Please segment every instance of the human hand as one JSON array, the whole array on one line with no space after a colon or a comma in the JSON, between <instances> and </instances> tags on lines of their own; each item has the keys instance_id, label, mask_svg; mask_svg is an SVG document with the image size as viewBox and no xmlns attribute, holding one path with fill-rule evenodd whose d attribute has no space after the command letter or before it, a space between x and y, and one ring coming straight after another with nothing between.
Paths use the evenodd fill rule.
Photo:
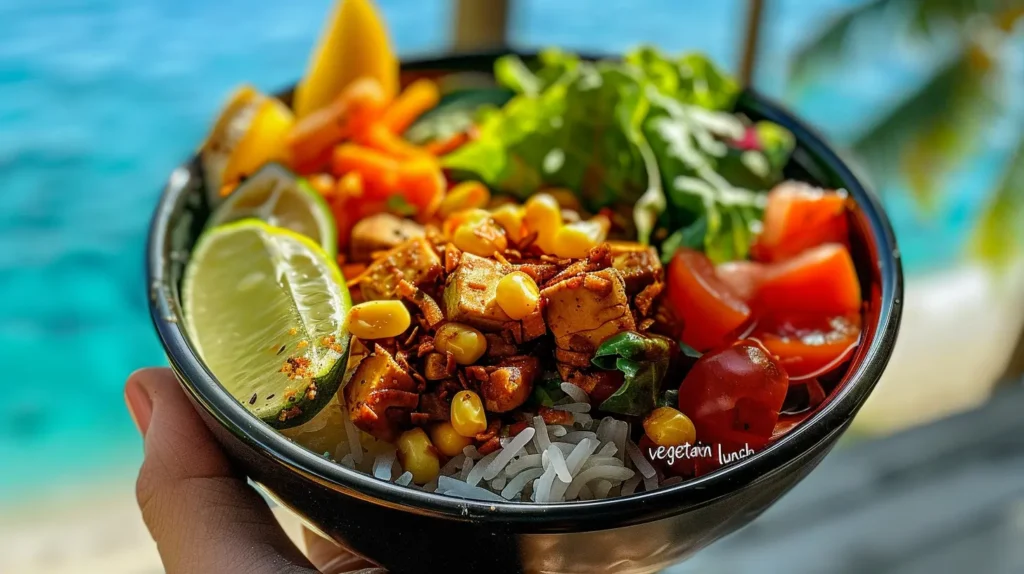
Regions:
<instances>
[{"instance_id":1,"label":"human hand","mask_svg":"<svg viewBox=\"0 0 1024 574\"><path fill-rule=\"evenodd\" d=\"M221 573L356 574L383 573L380 569L309 531L305 532L308 559L288 538L263 500L233 468L189 402L171 371L165 368L152 368L134 372L126 382L125 397L132 417L144 438L145 457L137 482L136 494L144 520L156 543L167 574Z\"/></svg>"}]
</instances>

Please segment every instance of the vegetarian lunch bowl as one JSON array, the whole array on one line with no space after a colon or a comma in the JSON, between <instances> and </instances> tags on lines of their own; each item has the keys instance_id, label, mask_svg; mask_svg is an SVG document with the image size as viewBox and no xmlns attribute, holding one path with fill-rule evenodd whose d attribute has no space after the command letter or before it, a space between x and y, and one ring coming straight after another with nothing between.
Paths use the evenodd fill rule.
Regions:
<instances>
[{"instance_id":1,"label":"vegetarian lunch bowl","mask_svg":"<svg viewBox=\"0 0 1024 574\"><path fill-rule=\"evenodd\" d=\"M400 65L392 56L384 28L367 0L343 0L332 18L307 73L292 92L278 98L244 86L231 97L194 160L174 173L152 223L149 266L154 320L173 367L207 424L247 475L321 532L394 571L423 571L425 560L449 571L648 571L668 565L747 522L812 469L836 441L883 372L898 330L903 281L891 229L876 202L821 140L785 112L737 85L700 55L668 56L645 46L613 59L590 59L552 49L536 55L474 55ZM466 551L441 552L445 540L464 540Z\"/></svg>"}]
</instances>

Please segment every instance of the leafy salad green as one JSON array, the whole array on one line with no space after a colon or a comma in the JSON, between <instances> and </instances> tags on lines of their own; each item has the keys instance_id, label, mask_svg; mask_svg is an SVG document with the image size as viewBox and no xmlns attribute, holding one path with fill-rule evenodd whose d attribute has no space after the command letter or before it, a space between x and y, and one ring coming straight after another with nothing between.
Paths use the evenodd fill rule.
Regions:
<instances>
[{"instance_id":1,"label":"leafy salad green","mask_svg":"<svg viewBox=\"0 0 1024 574\"><path fill-rule=\"evenodd\" d=\"M793 136L779 126L763 122L755 124L731 112L740 88L702 56L693 54L670 59L652 48L640 48L628 53L622 61L585 61L575 55L555 50L544 51L532 67L515 56L502 57L494 66L497 81L515 94L503 107L485 106L477 110L478 138L444 157L443 164L450 172L482 180L494 189L524 198L546 186L573 189L593 212L607 206L630 206L638 241L660 243L664 254L684 245L701 248L716 262L745 257L764 204L763 191L778 182L793 145Z\"/></svg>"}]
</instances>

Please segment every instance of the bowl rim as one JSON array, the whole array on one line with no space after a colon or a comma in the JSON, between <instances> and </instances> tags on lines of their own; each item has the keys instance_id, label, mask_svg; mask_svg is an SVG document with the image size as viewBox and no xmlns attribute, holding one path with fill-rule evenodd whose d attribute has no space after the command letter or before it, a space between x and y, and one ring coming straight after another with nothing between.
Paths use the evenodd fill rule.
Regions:
<instances>
[{"instance_id":1,"label":"bowl rim","mask_svg":"<svg viewBox=\"0 0 1024 574\"><path fill-rule=\"evenodd\" d=\"M232 434L274 464L334 490L365 501L423 515L442 516L450 520L513 524L536 531L551 532L618 527L656 520L698 508L754 484L775 473L846 426L873 389L890 359L900 325L903 297L902 266L892 227L876 196L868 190L851 168L816 131L778 104L748 88L741 97L744 108L787 127L810 155L840 179L863 213L869 240L874 247L881 288L877 332L858 362L850 366L844 386L818 412L765 449L701 477L652 491L600 500L545 504L467 500L406 488L336 464L300 446L255 417L223 389L192 348L182 326L175 290L169 283L170 267L180 255L170 251L170 223L172 216L183 208L192 177L191 161L173 170L153 215L149 232L146 263L151 317L172 369L191 398ZM488 70L496 57L513 52L527 58L536 54L511 50L421 58L402 62L403 70Z\"/></svg>"}]
</instances>

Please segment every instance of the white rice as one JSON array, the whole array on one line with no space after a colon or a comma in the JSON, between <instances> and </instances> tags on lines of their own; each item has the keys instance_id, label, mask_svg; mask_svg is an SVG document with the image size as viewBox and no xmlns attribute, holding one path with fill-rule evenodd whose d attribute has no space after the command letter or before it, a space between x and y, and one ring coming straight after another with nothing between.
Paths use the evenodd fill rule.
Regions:
<instances>
[{"instance_id":1,"label":"white rice","mask_svg":"<svg viewBox=\"0 0 1024 574\"><path fill-rule=\"evenodd\" d=\"M467 457L464 460L459 477L461 481L466 481L468 478L470 473L474 467L474 463L473 459Z\"/></svg>"},{"instance_id":2,"label":"white rice","mask_svg":"<svg viewBox=\"0 0 1024 574\"><path fill-rule=\"evenodd\" d=\"M464 498L491 501L496 501L505 502L502 498L496 494L488 490L467 484L464 482L445 476L439 476L437 491L447 495L457 496Z\"/></svg>"},{"instance_id":3,"label":"white rice","mask_svg":"<svg viewBox=\"0 0 1024 574\"><path fill-rule=\"evenodd\" d=\"M484 480L491 480L499 474L511 460L518 453L533 439L536 429L528 427L512 438L507 447L501 449L485 471L483 476Z\"/></svg>"},{"instance_id":4,"label":"white rice","mask_svg":"<svg viewBox=\"0 0 1024 574\"><path fill-rule=\"evenodd\" d=\"M649 492L657 489L659 485L658 480L656 475L651 477L644 477L643 480L645 491Z\"/></svg>"},{"instance_id":5,"label":"white rice","mask_svg":"<svg viewBox=\"0 0 1024 574\"><path fill-rule=\"evenodd\" d=\"M584 438L597 440L597 434L591 431L574 431L572 432L568 432L565 436L561 438L562 441L577 444Z\"/></svg>"},{"instance_id":6,"label":"white rice","mask_svg":"<svg viewBox=\"0 0 1024 574\"><path fill-rule=\"evenodd\" d=\"M626 450L629 457L639 472L647 479L655 476L656 472L652 465L645 459L637 446L631 441L627 441L626 446Z\"/></svg>"},{"instance_id":7,"label":"white rice","mask_svg":"<svg viewBox=\"0 0 1024 574\"><path fill-rule=\"evenodd\" d=\"M450 459L440 470L440 475L451 475L461 469L464 461L469 458L464 454L459 454Z\"/></svg>"},{"instance_id":8,"label":"white rice","mask_svg":"<svg viewBox=\"0 0 1024 574\"><path fill-rule=\"evenodd\" d=\"M507 500L511 500L522 492L525 486L531 481L535 480L544 473L544 469L539 467L534 467L515 475L506 485L501 491L501 496Z\"/></svg>"},{"instance_id":9,"label":"white rice","mask_svg":"<svg viewBox=\"0 0 1024 574\"><path fill-rule=\"evenodd\" d=\"M612 442L606 442L597 453L598 456L613 456L617 453L617 448Z\"/></svg>"},{"instance_id":10,"label":"white rice","mask_svg":"<svg viewBox=\"0 0 1024 574\"><path fill-rule=\"evenodd\" d=\"M534 437L536 449L538 453L543 453L551 443L549 438L546 424L541 416L535 416L533 420L533 428L535 429L536 433Z\"/></svg>"},{"instance_id":11,"label":"white rice","mask_svg":"<svg viewBox=\"0 0 1024 574\"><path fill-rule=\"evenodd\" d=\"M591 409L590 403L574 402L565 404L552 406L552 409L568 412L577 413L589 413Z\"/></svg>"},{"instance_id":12,"label":"white rice","mask_svg":"<svg viewBox=\"0 0 1024 574\"><path fill-rule=\"evenodd\" d=\"M595 482L592 490L595 499L602 499L607 497L612 485L610 481L604 479L600 479Z\"/></svg>"},{"instance_id":13,"label":"white rice","mask_svg":"<svg viewBox=\"0 0 1024 574\"><path fill-rule=\"evenodd\" d=\"M627 422L608 416L595 420L590 413L592 407L585 392L574 385L564 382L561 386L565 396L552 408L573 414L574 423L564 425L546 424L541 416L533 416L532 424L515 436L500 439L501 448L484 456L472 444L444 464L437 479L421 487L413 483L413 474L402 469L393 446L377 441L364 447L361 432L344 416L344 438L334 449L334 460L345 466L370 473L376 478L412 488L468 499L487 501L534 501L540 503L553 503L577 500L592 500L636 493L641 483L647 491L659 488L657 473L629 437L630 426ZM661 486L682 483L681 477L670 477Z\"/></svg>"},{"instance_id":14,"label":"white rice","mask_svg":"<svg viewBox=\"0 0 1024 574\"><path fill-rule=\"evenodd\" d=\"M536 503L546 503L551 501L551 495L552 485L556 478L556 472L553 465L550 465L534 483L534 489L533 498Z\"/></svg>"},{"instance_id":15,"label":"white rice","mask_svg":"<svg viewBox=\"0 0 1024 574\"><path fill-rule=\"evenodd\" d=\"M349 416L343 416L344 426L344 431L348 440L349 446L349 453L355 466L362 462L363 449L360 440L360 431L354 425Z\"/></svg>"},{"instance_id":16,"label":"white rice","mask_svg":"<svg viewBox=\"0 0 1024 574\"><path fill-rule=\"evenodd\" d=\"M638 473L630 478L623 482L620 493L623 496L629 495L633 494L641 479L641 475Z\"/></svg>"},{"instance_id":17,"label":"white rice","mask_svg":"<svg viewBox=\"0 0 1024 574\"><path fill-rule=\"evenodd\" d=\"M469 472L465 480L466 483L475 487L483 477L489 464L504 450L497 450L481 458Z\"/></svg>"},{"instance_id":18,"label":"white rice","mask_svg":"<svg viewBox=\"0 0 1024 574\"><path fill-rule=\"evenodd\" d=\"M559 479L567 483L572 480L572 476L570 473L569 468L561 451L553 445L551 445L546 452L549 453L549 461L554 468L555 472Z\"/></svg>"},{"instance_id":19,"label":"white rice","mask_svg":"<svg viewBox=\"0 0 1024 574\"><path fill-rule=\"evenodd\" d=\"M392 466L394 465L396 458L396 452L392 450L376 456L373 465L372 473L376 478L387 481L390 481L392 476Z\"/></svg>"},{"instance_id":20,"label":"white rice","mask_svg":"<svg viewBox=\"0 0 1024 574\"><path fill-rule=\"evenodd\" d=\"M507 466L505 471L508 476L515 476L522 470L533 467L542 467L542 455L538 454L526 454L511 461Z\"/></svg>"},{"instance_id":21,"label":"white rice","mask_svg":"<svg viewBox=\"0 0 1024 574\"><path fill-rule=\"evenodd\" d=\"M590 403L589 395L581 388L571 383L563 382L560 385L561 390L573 400L577 403Z\"/></svg>"}]
</instances>

